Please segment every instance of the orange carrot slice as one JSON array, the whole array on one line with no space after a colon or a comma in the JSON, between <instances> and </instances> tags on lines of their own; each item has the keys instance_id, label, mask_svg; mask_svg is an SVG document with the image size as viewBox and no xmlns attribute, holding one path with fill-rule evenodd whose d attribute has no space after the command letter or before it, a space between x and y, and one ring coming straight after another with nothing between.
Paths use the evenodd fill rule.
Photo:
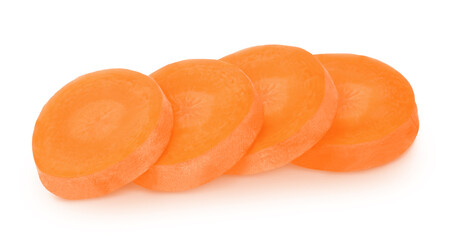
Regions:
<instances>
[{"instance_id":1,"label":"orange carrot slice","mask_svg":"<svg viewBox=\"0 0 456 240\"><path fill-rule=\"evenodd\" d=\"M164 150L171 135L173 118L171 106L159 87L150 77L133 71L122 69L111 69L91 73L82 76L69 83L56 93L43 108L36 122L33 137L33 153L41 181L48 190L58 196L69 199L80 199L100 196L113 191L131 182L143 173L157 160Z\"/></svg>"},{"instance_id":2,"label":"orange carrot slice","mask_svg":"<svg viewBox=\"0 0 456 240\"><path fill-rule=\"evenodd\" d=\"M329 128L335 115L337 102L337 92L330 77L314 56L301 48L276 45L267 45L248 48L222 58L221 60L237 65L250 77L263 100L265 116L263 127L252 147L244 158L237 163L228 173L233 174L253 174L268 171L285 165L301 155L321 139Z\"/></svg>"},{"instance_id":3,"label":"orange carrot slice","mask_svg":"<svg viewBox=\"0 0 456 240\"><path fill-rule=\"evenodd\" d=\"M190 189L206 183L223 174L228 170L245 154L257 135L261 127L263 119L263 110L261 101L248 77L236 66L216 60L186 60L168 65L151 74L158 83L172 104L175 118L173 133L169 145L157 163L135 181L139 185L150 189L162 191L178 191Z\"/></svg>"},{"instance_id":4,"label":"orange carrot slice","mask_svg":"<svg viewBox=\"0 0 456 240\"><path fill-rule=\"evenodd\" d=\"M395 159L407 149L413 142L417 134L419 126L417 111L413 91L407 80L398 72L389 66L377 60L362 56L347 54L323 54L317 56L332 76L339 94L339 105L335 120L331 128L322 140L310 150L296 160L294 164L308 168L332 171L351 171L367 169L385 164Z\"/></svg>"}]
</instances>

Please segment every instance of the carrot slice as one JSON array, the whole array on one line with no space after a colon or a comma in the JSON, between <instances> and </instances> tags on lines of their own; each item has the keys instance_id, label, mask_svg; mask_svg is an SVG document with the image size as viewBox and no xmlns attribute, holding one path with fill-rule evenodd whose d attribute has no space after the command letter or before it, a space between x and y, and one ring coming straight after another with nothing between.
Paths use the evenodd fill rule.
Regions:
<instances>
[{"instance_id":1,"label":"carrot slice","mask_svg":"<svg viewBox=\"0 0 456 240\"><path fill-rule=\"evenodd\" d=\"M248 48L222 58L221 60L237 65L250 77L263 100L265 116L263 128L247 155L234 166L228 173L233 174L253 174L268 171L285 165L301 155L321 139L329 128L335 115L337 102L337 92L330 77L314 56L301 48L276 45L267 45Z\"/></svg>"},{"instance_id":2,"label":"carrot slice","mask_svg":"<svg viewBox=\"0 0 456 240\"><path fill-rule=\"evenodd\" d=\"M335 120L331 128L322 140L310 150L293 162L297 165L314 169L333 171L351 171L367 169L385 164L395 159L407 149L413 142L417 134L419 126L417 111L413 90L407 80L398 72L389 66L377 60L363 56L347 54L323 54L317 56L332 76L339 94L339 105Z\"/></svg>"},{"instance_id":3,"label":"carrot slice","mask_svg":"<svg viewBox=\"0 0 456 240\"><path fill-rule=\"evenodd\" d=\"M233 166L248 150L261 128L263 117L263 110L261 101L248 77L236 66L216 60L186 60L168 65L150 75L156 80L170 100L173 108L175 119L173 133L169 144L162 157L144 174L135 181L139 185L150 189L162 191L178 191L190 189L206 183L223 174Z\"/></svg>"},{"instance_id":4,"label":"carrot slice","mask_svg":"<svg viewBox=\"0 0 456 240\"><path fill-rule=\"evenodd\" d=\"M173 119L171 106L159 87L150 77L133 71L122 69L111 69L94 72L84 75L76 79L65 86L54 95L43 108L36 122L33 137L33 152L39 175L44 186L51 192L60 197L70 199L80 199L100 196L113 191L131 182L147 170L161 155L170 139Z\"/></svg>"}]
</instances>

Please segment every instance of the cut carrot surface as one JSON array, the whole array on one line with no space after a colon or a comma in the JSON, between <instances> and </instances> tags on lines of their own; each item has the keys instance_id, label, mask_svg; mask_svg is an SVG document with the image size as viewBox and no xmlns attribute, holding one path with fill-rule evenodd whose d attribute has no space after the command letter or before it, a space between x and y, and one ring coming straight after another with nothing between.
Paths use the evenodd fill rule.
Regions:
<instances>
[{"instance_id":1,"label":"cut carrot surface","mask_svg":"<svg viewBox=\"0 0 456 240\"><path fill-rule=\"evenodd\" d=\"M331 75L339 94L339 107L332 127L321 141L310 150L294 161L294 164L308 168L332 171L351 171L367 169L385 164L395 159L407 149L413 142L417 134L419 126L417 111L413 91L407 80L398 72L389 66L377 60L362 56L347 54L323 54L316 55Z\"/></svg>"},{"instance_id":2,"label":"cut carrot surface","mask_svg":"<svg viewBox=\"0 0 456 240\"><path fill-rule=\"evenodd\" d=\"M171 106L157 84L150 77L133 71L122 69L109 69L84 75L67 84L52 97L43 108L36 122L33 137L33 152L39 175L44 186L51 192L58 196L69 199L80 199L100 196L113 191L131 182L147 170L152 164L156 162L164 150L170 138L171 134L173 119Z\"/></svg>"},{"instance_id":3,"label":"cut carrot surface","mask_svg":"<svg viewBox=\"0 0 456 240\"><path fill-rule=\"evenodd\" d=\"M178 191L190 189L208 182L217 177L222 175L234 165L248 150L260 130L263 120L263 109L261 101L248 77L236 66L217 60L186 60L165 66L150 75L155 79L171 102L175 117L173 132L169 145L156 164L135 181L139 185L150 189L162 191Z\"/></svg>"},{"instance_id":4,"label":"cut carrot surface","mask_svg":"<svg viewBox=\"0 0 456 240\"><path fill-rule=\"evenodd\" d=\"M337 104L337 91L330 77L316 58L305 50L295 47L276 45L267 45L248 48L224 57L221 60L238 66L249 76L262 99L264 104L264 125L257 138L245 157L238 162L228 173L233 174L253 174L268 171L286 165L301 155L319 141L330 127L336 112Z\"/></svg>"}]
</instances>

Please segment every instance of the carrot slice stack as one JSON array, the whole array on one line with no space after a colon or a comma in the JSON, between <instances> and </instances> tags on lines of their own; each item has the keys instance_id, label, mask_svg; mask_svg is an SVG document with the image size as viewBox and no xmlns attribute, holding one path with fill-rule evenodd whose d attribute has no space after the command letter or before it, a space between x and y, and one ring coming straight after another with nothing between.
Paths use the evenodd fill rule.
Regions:
<instances>
[{"instance_id":1,"label":"carrot slice stack","mask_svg":"<svg viewBox=\"0 0 456 240\"><path fill-rule=\"evenodd\" d=\"M389 66L374 59L362 56L347 54L323 54L317 56L329 72L333 79L339 94L339 105L335 120L331 128L323 139L309 151L294 161L296 165L314 169L333 171L351 171L367 169L385 164L395 159L407 149L413 142L417 134L419 126L417 111L413 91L407 80L398 72Z\"/></svg>"},{"instance_id":2,"label":"carrot slice stack","mask_svg":"<svg viewBox=\"0 0 456 240\"><path fill-rule=\"evenodd\" d=\"M66 85L53 96L43 108L36 122L33 137L33 152L39 175L44 186L51 192L60 197L70 199L80 199L100 196L113 191L131 182L143 173L157 160L164 150L171 135L173 118L171 106L159 87L150 77L133 71L122 69L111 69L91 73L80 77Z\"/></svg>"},{"instance_id":3,"label":"carrot slice stack","mask_svg":"<svg viewBox=\"0 0 456 240\"><path fill-rule=\"evenodd\" d=\"M156 80L172 104L175 118L173 133L169 144L162 157L144 174L135 181L139 185L150 189L162 191L178 191L185 190L199 186L223 174L228 170L245 154L257 135L261 127L263 119L263 110L261 101L248 77L236 66L217 60L186 60L168 65L149 75Z\"/></svg>"},{"instance_id":4,"label":"carrot slice stack","mask_svg":"<svg viewBox=\"0 0 456 240\"><path fill-rule=\"evenodd\" d=\"M264 125L252 147L244 158L237 163L228 173L233 174L253 174L268 171L285 165L301 155L319 141L329 128L336 112L337 104L337 92L330 77L314 56L302 49L295 47L276 45L267 45L248 48L222 58L221 60L238 66L250 77L263 100L264 106Z\"/></svg>"}]
</instances>

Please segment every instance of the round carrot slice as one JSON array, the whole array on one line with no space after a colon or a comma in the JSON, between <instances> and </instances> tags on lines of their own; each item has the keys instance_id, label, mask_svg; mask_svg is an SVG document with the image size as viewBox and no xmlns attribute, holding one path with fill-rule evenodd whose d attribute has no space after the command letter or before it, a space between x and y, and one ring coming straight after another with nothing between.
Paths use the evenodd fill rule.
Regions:
<instances>
[{"instance_id":1,"label":"round carrot slice","mask_svg":"<svg viewBox=\"0 0 456 240\"><path fill-rule=\"evenodd\" d=\"M80 199L100 196L113 191L131 182L147 170L152 164L156 162L164 150L171 135L173 118L171 106L159 87L150 77L133 71L122 69L111 69L91 73L82 76L69 83L56 93L43 108L36 122L33 137L33 152L39 175L44 186L51 192L60 197L70 199Z\"/></svg>"},{"instance_id":2,"label":"round carrot slice","mask_svg":"<svg viewBox=\"0 0 456 240\"><path fill-rule=\"evenodd\" d=\"M413 142L417 134L419 126L417 111L413 91L407 80L398 72L389 66L377 60L363 56L347 54L324 54L316 55L329 72L333 79L339 94L339 106L333 125L323 139L310 150L294 161L296 165L314 169L333 171L351 171L367 169L385 164L395 159L407 149Z\"/></svg>"},{"instance_id":3,"label":"round carrot slice","mask_svg":"<svg viewBox=\"0 0 456 240\"><path fill-rule=\"evenodd\" d=\"M135 181L139 185L150 189L162 191L178 191L190 189L206 183L223 174L228 170L245 154L257 135L261 127L263 119L263 110L260 98L256 94L254 87L248 77L236 66L217 60L186 60L168 65L151 74L169 99L173 108L175 119L172 137L167 148L156 164Z\"/></svg>"},{"instance_id":4,"label":"round carrot slice","mask_svg":"<svg viewBox=\"0 0 456 240\"><path fill-rule=\"evenodd\" d=\"M263 100L264 106L264 125L253 145L245 157L238 162L228 173L233 174L253 174L268 171L283 166L295 159L319 141L329 128L335 115L337 102L337 92L330 77L314 56L301 48L276 45L267 45L248 48L222 58L222 60L239 66L251 79Z\"/></svg>"}]
</instances>

